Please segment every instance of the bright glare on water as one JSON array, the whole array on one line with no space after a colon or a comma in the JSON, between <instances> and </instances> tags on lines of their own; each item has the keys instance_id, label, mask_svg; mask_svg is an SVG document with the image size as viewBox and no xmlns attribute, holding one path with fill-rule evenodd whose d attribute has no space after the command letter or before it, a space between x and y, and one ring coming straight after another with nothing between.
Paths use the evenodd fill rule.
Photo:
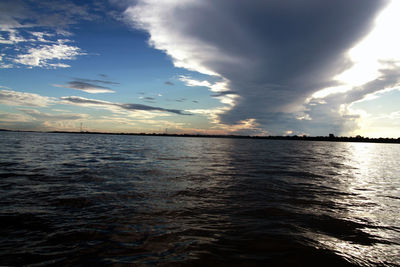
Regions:
<instances>
[{"instance_id":1,"label":"bright glare on water","mask_svg":"<svg viewBox=\"0 0 400 267\"><path fill-rule=\"evenodd\" d=\"M400 144L388 144L201 138L72 134L27 133L0 132L0 265L48 264L61 265L143 264L160 265L258 265L263 264L297 266L315 264L336 266L341 265L400 265L400 259Z\"/></svg>"}]
</instances>

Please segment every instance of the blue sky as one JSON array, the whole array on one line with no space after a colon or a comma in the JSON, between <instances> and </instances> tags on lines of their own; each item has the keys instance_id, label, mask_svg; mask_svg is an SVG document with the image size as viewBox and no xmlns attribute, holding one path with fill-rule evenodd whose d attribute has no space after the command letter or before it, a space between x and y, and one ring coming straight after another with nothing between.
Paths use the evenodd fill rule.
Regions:
<instances>
[{"instance_id":1,"label":"blue sky","mask_svg":"<svg viewBox=\"0 0 400 267\"><path fill-rule=\"evenodd\" d=\"M20 130L55 130L78 131L82 122L84 130L111 132L154 132L185 133L272 135L289 135L293 134L322 135L326 134L400 137L400 109L399 105L400 57L398 50L400 41L395 29L400 22L396 15L400 8L396 1L356 0L350 3L344 0L323 3L312 0L302 0L290 4L273 1L256 2L252 1L141 0L133 1L116 0L104 1L54 1L15 0L0 2L0 128Z\"/></svg>"}]
</instances>

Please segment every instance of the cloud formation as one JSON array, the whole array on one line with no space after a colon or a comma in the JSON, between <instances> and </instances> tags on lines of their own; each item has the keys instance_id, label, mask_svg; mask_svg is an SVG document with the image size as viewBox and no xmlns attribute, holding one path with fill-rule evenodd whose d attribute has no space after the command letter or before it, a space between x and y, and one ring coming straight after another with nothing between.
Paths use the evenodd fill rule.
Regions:
<instances>
[{"instance_id":1,"label":"cloud formation","mask_svg":"<svg viewBox=\"0 0 400 267\"><path fill-rule=\"evenodd\" d=\"M57 87L61 87L73 89L83 91L87 93L93 93L91 94L102 93L114 93L115 91L108 87L100 85L99 84L118 84L118 83L107 81L102 80L98 80L82 79L78 78L71 81L70 81L65 85L60 85L54 84L53 86Z\"/></svg>"},{"instance_id":2,"label":"cloud formation","mask_svg":"<svg viewBox=\"0 0 400 267\"><path fill-rule=\"evenodd\" d=\"M149 42L151 46L166 52L172 59L175 66L222 78L226 85L216 96L223 97L222 90L239 95L228 103L232 106L217 116L222 123L231 124L254 119L263 128L277 132L289 121L297 120L296 126L306 121L297 118L296 114L304 109L304 101L315 92L323 88L337 84L334 77L352 65L346 53L352 47L371 29L376 13L389 1L363 0L355 0L350 3L346 0L330 1L302 0L289 3L285 1L233 1L227 0L213 1L209 0L199 1L190 0L181 1L138 0L136 4L128 7L125 13L126 17L134 27L147 31L150 36ZM206 81L192 86L204 86L211 87L210 83Z\"/></svg>"},{"instance_id":3,"label":"cloud formation","mask_svg":"<svg viewBox=\"0 0 400 267\"><path fill-rule=\"evenodd\" d=\"M58 62L64 60L74 60L77 56L86 54L79 47L65 44L62 40L58 40L58 44L45 45L41 45L38 47L28 49L27 54L21 54L17 55L15 59L13 59L14 62L20 64L30 67L55 68L63 68L70 67L70 65L63 63Z\"/></svg>"},{"instance_id":4,"label":"cloud formation","mask_svg":"<svg viewBox=\"0 0 400 267\"><path fill-rule=\"evenodd\" d=\"M18 109L28 115L32 118L36 120L43 121L56 121L69 120L67 121L73 120L77 120L81 119L86 118L86 116L82 114L56 114L44 113L34 109Z\"/></svg>"},{"instance_id":5,"label":"cloud formation","mask_svg":"<svg viewBox=\"0 0 400 267\"><path fill-rule=\"evenodd\" d=\"M95 107L108 109L112 111L146 111L165 112L172 113L180 115L192 115L182 110L174 109L169 109L158 107L140 104L130 103L118 103L101 100L93 99L86 98L77 96L69 96L57 98L53 98L31 93L27 93L9 90L0 90L0 104L11 106L43 107L47 107L54 104L68 104L77 105L85 107Z\"/></svg>"},{"instance_id":6,"label":"cloud formation","mask_svg":"<svg viewBox=\"0 0 400 267\"><path fill-rule=\"evenodd\" d=\"M379 75L377 78L362 85L355 87L348 91L344 92L333 93L320 98L311 98L306 105L305 116L304 115L305 122L298 127L302 127L304 131L309 132L317 124L321 132L325 129L330 129L334 132L351 132L359 128L360 119L362 119L363 114L358 113L352 109L352 105L357 102L374 96L377 92L381 93L386 90L392 90L397 89L400 85L400 64L391 62L387 62L385 68L379 70ZM313 123L311 126L311 118Z\"/></svg>"},{"instance_id":7,"label":"cloud formation","mask_svg":"<svg viewBox=\"0 0 400 267\"><path fill-rule=\"evenodd\" d=\"M68 97L60 97L64 104L75 104L84 106L88 106L104 108L111 108L112 110L119 109L130 111L146 111L167 112L172 113L180 115L192 115L181 110L173 109L168 109L140 104L126 103L115 103L106 101L91 99L75 96L70 96Z\"/></svg>"},{"instance_id":8,"label":"cloud formation","mask_svg":"<svg viewBox=\"0 0 400 267\"><path fill-rule=\"evenodd\" d=\"M13 106L20 106L41 107L45 107L51 104L52 103L54 103L55 99L49 97L38 95L39 94L21 92L9 90L0 90L0 103L3 104Z\"/></svg>"},{"instance_id":9,"label":"cloud formation","mask_svg":"<svg viewBox=\"0 0 400 267\"><path fill-rule=\"evenodd\" d=\"M0 59L0 68L26 67L30 68L34 67L47 68L65 68L70 66L62 61L69 60L74 60L78 56L87 54L81 49L65 37L73 35L68 31L70 26L82 20L93 20L99 17L95 12L89 12L89 7L84 4L76 4L70 1L54 0L56 1L36 1L6 0L0 2L0 44L7 53L2 55ZM47 13L43 17L43 12Z\"/></svg>"},{"instance_id":10,"label":"cloud formation","mask_svg":"<svg viewBox=\"0 0 400 267\"><path fill-rule=\"evenodd\" d=\"M94 83L102 84L113 85L119 85L120 83L107 80L91 79L80 78L76 78L73 80L81 82ZM104 74L101 74L101 78L102 77L106 79L108 77Z\"/></svg>"}]
</instances>

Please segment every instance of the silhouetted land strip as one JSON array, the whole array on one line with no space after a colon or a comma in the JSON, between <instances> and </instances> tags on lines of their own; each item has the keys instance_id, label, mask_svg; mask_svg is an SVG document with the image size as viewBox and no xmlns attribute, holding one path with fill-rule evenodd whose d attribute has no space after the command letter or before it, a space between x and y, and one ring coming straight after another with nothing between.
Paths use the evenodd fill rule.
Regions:
<instances>
[{"instance_id":1,"label":"silhouetted land strip","mask_svg":"<svg viewBox=\"0 0 400 267\"><path fill-rule=\"evenodd\" d=\"M291 136L256 136L234 135L214 135L192 134L177 134L155 133L119 133L97 132L89 132L87 131L83 132L61 131L48 131L45 133L56 133L79 134L96 134L119 135L126 135L149 136L157 136L180 137L187 137L210 138L224 138L247 139L255 139L278 140L292 140L315 141L342 142L358 142L381 143L400 143L400 138L373 138L358 136L354 137L332 136L299 136L295 135ZM0 131L21 132L42 132L40 131L16 131L10 130L0 129Z\"/></svg>"}]
</instances>

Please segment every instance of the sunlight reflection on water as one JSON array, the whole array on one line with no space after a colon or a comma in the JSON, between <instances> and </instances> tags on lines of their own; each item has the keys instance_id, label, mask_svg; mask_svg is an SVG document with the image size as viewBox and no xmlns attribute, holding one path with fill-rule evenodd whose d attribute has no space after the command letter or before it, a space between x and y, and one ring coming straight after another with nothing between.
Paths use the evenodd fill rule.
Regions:
<instances>
[{"instance_id":1,"label":"sunlight reflection on water","mask_svg":"<svg viewBox=\"0 0 400 267\"><path fill-rule=\"evenodd\" d=\"M346 241L324 235L315 235L316 239L325 246L337 252L350 260L362 265L386 264L388 260L394 263L399 260L399 249L400 239L398 233L399 229L398 216L400 212L400 187L399 170L395 160L400 154L399 147L385 144L361 143L339 144L346 147L347 155L342 162L348 168L342 168L338 177L341 181L340 188L344 197L335 199L339 206L343 206L343 212L339 214L343 220L364 224L365 228L360 226L354 234L359 240Z\"/></svg>"}]
</instances>

